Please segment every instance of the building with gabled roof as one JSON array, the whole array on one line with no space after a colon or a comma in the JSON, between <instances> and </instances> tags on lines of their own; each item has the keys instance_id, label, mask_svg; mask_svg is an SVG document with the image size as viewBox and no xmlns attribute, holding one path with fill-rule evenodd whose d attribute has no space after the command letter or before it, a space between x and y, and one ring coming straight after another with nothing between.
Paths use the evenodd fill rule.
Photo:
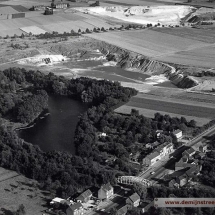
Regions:
<instances>
[{"instance_id":1,"label":"building with gabled roof","mask_svg":"<svg viewBox=\"0 0 215 215\"><path fill-rule=\"evenodd\" d=\"M76 200L84 203L88 202L92 196L92 193L89 189L87 190L77 197Z\"/></svg>"},{"instance_id":2,"label":"building with gabled roof","mask_svg":"<svg viewBox=\"0 0 215 215\"><path fill-rule=\"evenodd\" d=\"M159 156L163 157L169 154L173 151L173 144L168 142L166 142L162 144L155 148L155 152L156 151L161 155Z\"/></svg>"},{"instance_id":3,"label":"building with gabled roof","mask_svg":"<svg viewBox=\"0 0 215 215\"><path fill-rule=\"evenodd\" d=\"M184 173L188 176L186 177L192 178L193 176L198 174L199 172L199 166L195 165L191 166L193 167L189 167L191 168L189 169Z\"/></svg>"},{"instance_id":4,"label":"building with gabled roof","mask_svg":"<svg viewBox=\"0 0 215 215\"><path fill-rule=\"evenodd\" d=\"M98 198L102 200L103 199L108 199L114 194L113 185L112 187L110 183L108 183L103 185L102 185L100 189L98 191Z\"/></svg>"},{"instance_id":5,"label":"building with gabled roof","mask_svg":"<svg viewBox=\"0 0 215 215\"><path fill-rule=\"evenodd\" d=\"M161 142L156 141L152 143L148 143L146 144L146 148L149 148L153 149L162 143L159 143Z\"/></svg>"},{"instance_id":6,"label":"building with gabled roof","mask_svg":"<svg viewBox=\"0 0 215 215\"><path fill-rule=\"evenodd\" d=\"M154 165L152 164L156 163L156 161L160 159L160 154L156 151L153 152L145 157L143 160L143 165Z\"/></svg>"},{"instance_id":7,"label":"building with gabled roof","mask_svg":"<svg viewBox=\"0 0 215 215\"><path fill-rule=\"evenodd\" d=\"M176 129L178 130L173 131L173 134L176 136L177 140L181 139L183 135L181 130L180 129Z\"/></svg>"},{"instance_id":8,"label":"building with gabled roof","mask_svg":"<svg viewBox=\"0 0 215 215\"><path fill-rule=\"evenodd\" d=\"M181 161L177 162L175 164L175 171L181 170L187 168L189 168L193 166L193 164L189 163L185 163Z\"/></svg>"},{"instance_id":9,"label":"building with gabled roof","mask_svg":"<svg viewBox=\"0 0 215 215\"><path fill-rule=\"evenodd\" d=\"M128 206L130 208L139 206L140 201L140 197L136 192L130 196L126 199L126 203Z\"/></svg>"},{"instance_id":10,"label":"building with gabled roof","mask_svg":"<svg viewBox=\"0 0 215 215\"><path fill-rule=\"evenodd\" d=\"M83 215L84 213L84 209L82 204L78 202L78 203L73 204L69 205L69 206L66 210L66 215Z\"/></svg>"},{"instance_id":11,"label":"building with gabled roof","mask_svg":"<svg viewBox=\"0 0 215 215\"><path fill-rule=\"evenodd\" d=\"M178 183L180 187L184 186L188 181L187 176L184 174L176 178L176 182Z\"/></svg>"},{"instance_id":12,"label":"building with gabled roof","mask_svg":"<svg viewBox=\"0 0 215 215\"><path fill-rule=\"evenodd\" d=\"M180 185L175 181L177 180L173 179L168 182L168 186L171 188L178 187Z\"/></svg>"},{"instance_id":13,"label":"building with gabled roof","mask_svg":"<svg viewBox=\"0 0 215 215\"><path fill-rule=\"evenodd\" d=\"M190 157L194 155L196 151L195 151L193 147L189 147L191 148L185 150L182 154L183 156L187 156Z\"/></svg>"},{"instance_id":14,"label":"building with gabled roof","mask_svg":"<svg viewBox=\"0 0 215 215\"><path fill-rule=\"evenodd\" d=\"M125 205L119 209L116 214L119 215L126 215L126 214L128 210L128 206L126 205Z\"/></svg>"},{"instance_id":15,"label":"building with gabled roof","mask_svg":"<svg viewBox=\"0 0 215 215\"><path fill-rule=\"evenodd\" d=\"M154 201L152 201L143 207L142 208L142 212L144 213L148 211L150 207L153 207L154 205Z\"/></svg>"}]
</instances>

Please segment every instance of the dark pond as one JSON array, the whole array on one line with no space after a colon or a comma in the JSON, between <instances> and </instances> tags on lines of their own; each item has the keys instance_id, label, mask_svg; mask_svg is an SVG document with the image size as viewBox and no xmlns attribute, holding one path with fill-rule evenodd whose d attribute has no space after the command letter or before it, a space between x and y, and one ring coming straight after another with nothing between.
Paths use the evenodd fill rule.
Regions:
<instances>
[{"instance_id":1,"label":"dark pond","mask_svg":"<svg viewBox=\"0 0 215 215\"><path fill-rule=\"evenodd\" d=\"M74 144L73 142L74 134L79 115L87 110L88 106L85 104L75 100L66 97L58 96L49 96L49 113L51 114L44 117L40 117L36 122L33 127L21 130L18 131L19 136L28 142L39 145L42 150L47 151L57 150L60 151L66 151L71 153L75 152Z\"/></svg>"}]
</instances>

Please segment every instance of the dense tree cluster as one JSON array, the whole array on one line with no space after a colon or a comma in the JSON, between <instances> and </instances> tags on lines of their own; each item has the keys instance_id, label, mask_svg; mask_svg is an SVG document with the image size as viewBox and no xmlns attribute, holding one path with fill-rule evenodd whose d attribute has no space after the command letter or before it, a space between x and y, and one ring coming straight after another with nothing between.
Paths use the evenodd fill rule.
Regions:
<instances>
[{"instance_id":1,"label":"dense tree cluster","mask_svg":"<svg viewBox=\"0 0 215 215\"><path fill-rule=\"evenodd\" d=\"M70 154L55 151L46 153L40 150L38 146L23 142L21 139L19 139L15 132L8 130L2 126L0 128L0 166L11 169L23 174L28 177L38 180L42 184L44 189L56 191L58 195L66 197L74 194L79 191L91 186L97 186L100 184L110 182L114 184L115 176L115 170L105 170L99 163L95 162L91 159L87 160L77 156L73 156Z\"/></svg>"},{"instance_id":2,"label":"dense tree cluster","mask_svg":"<svg viewBox=\"0 0 215 215\"><path fill-rule=\"evenodd\" d=\"M33 94L34 95L25 96L22 100L21 102L17 103L15 107L13 109L13 119L14 119L19 122L24 123L28 123L32 122L35 118L37 118L39 114L43 111L48 108L48 94L43 90L38 90L38 91Z\"/></svg>"},{"instance_id":3,"label":"dense tree cluster","mask_svg":"<svg viewBox=\"0 0 215 215\"><path fill-rule=\"evenodd\" d=\"M68 96L75 99L90 103L92 106L83 116L79 124L83 123L83 127L88 134L82 136L84 141L91 141L95 135L95 128L90 121L96 116L98 121L102 118L102 114L111 110L117 104L128 101L131 96L136 94L136 90L121 87L119 83L115 82L101 81L97 81L92 79L84 78L68 80L61 76L56 76L52 73L45 75L38 71L25 71L25 69L11 68L0 73L2 77L1 85L2 93L0 99L0 109L3 117L10 112L14 113L13 121L25 122L29 123L43 108L47 107L47 101L48 97L46 92L53 94ZM45 189L57 191L58 196L69 196L90 186L110 182L114 185L115 181L115 174L120 172L109 167L107 168L100 164L101 158L98 150L94 150L95 156L80 157L61 152L43 152L36 146L26 143L19 139L16 133L0 123L0 166L20 172L26 176L40 181ZM10 87L11 82L14 82L15 87ZM84 122L84 116L88 118ZM88 152L92 152L91 147ZM97 115L96 110L99 110ZM81 148L78 149L81 153Z\"/></svg>"},{"instance_id":4,"label":"dense tree cluster","mask_svg":"<svg viewBox=\"0 0 215 215\"><path fill-rule=\"evenodd\" d=\"M79 36L79 34L73 31L72 30L69 34L69 32L59 33L57 31L53 31L52 33L47 32L43 34L36 35L37 39L49 39L61 37L59 38L67 38L69 36Z\"/></svg>"}]
</instances>

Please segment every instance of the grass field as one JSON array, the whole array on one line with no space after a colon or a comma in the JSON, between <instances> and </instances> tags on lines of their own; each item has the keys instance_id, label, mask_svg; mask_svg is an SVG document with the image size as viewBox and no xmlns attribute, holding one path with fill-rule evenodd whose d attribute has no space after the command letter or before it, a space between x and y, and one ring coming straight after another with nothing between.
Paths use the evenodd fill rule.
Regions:
<instances>
[{"instance_id":1,"label":"grass field","mask_svg":"<svg viewBox=\"0 0 215 215\"><path fill-rule=\"evenodd\" d=\"M165 98L151 95L143 94L139 94L136 96L131 98L129 102L115 110L117 112L124 113L128 114L132 108L137 108L140 112L141 113L147 116L152 117L156 112L160 112L164 114L169 114L172 116L184 116L189 119L195 119L198 123L200 125L204 124L211 120L215 118L215 108L214 104L197 102L198 101L192 101L179 99Z\"/></svg>"},{"instance_id":2,"label":"grass field","mask_svg":"<svg viewBox=\"0 0 215 215\"><path fill-rule=\"evenodd\" d=\"M41 215L43 210L48 209L44 206L46 205L46 201L52 198L48 192L42 191L38 188L37 182L33 180L31 180L13 171L7 170L3 168L0 167L0 215L7 214L7 215L12 214L13 211L17 210L19 205L23 204L26 210L26 214L31 215Z\"/></svg>"}]
</instances>

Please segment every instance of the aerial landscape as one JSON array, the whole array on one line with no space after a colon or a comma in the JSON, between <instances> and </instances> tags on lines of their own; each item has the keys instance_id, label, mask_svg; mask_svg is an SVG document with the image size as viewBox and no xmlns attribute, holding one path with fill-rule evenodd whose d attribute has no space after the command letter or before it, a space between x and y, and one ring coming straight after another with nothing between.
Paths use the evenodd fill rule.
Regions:
<instances>
[{"instance_id":1,"label":"aerial landscape","mask_svg":"<svg viewBox=\"0 0 215 215\"><path fill-rule=\"evenodd\" d=\"M215 215L215 40L215 0L51 0L0 0L0 180L0 215L138 215Z\"/></svg>"}]
</instances>

